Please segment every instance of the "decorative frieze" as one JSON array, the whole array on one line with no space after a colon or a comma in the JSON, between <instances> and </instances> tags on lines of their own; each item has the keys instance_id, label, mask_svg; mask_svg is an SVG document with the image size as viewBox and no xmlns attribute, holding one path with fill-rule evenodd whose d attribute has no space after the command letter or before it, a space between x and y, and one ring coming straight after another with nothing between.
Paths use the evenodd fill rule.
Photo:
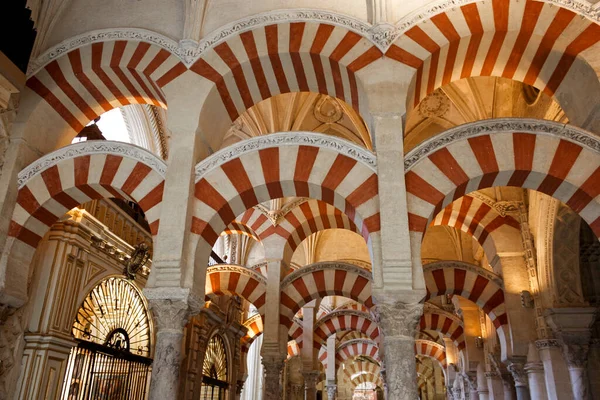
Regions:
<instances>
[{"instance_id":1,"label":"decorative frieze","mask_svg":"<svg viewBox=\"0 0 600 400\"><path fill-rule=\"evenodd\" d=\"M600 152L600 138L582 129L572 126L550 121L522 118L498 118L491 120L485 120L458 126L448 130L425 141L407 154L404 161L405 171L407 172L422 159L451 143L470 138L493 133L507 133L516 132L540 134L556 137L570 141L597 153Z\"/></svg>"},{"instance_id":2,"label":"decorative frieze","mask_svg":"<svg viewBox=\"0 0 600 400\"><path fill-rule=\"evenodd\" d=\"M127 143L108 141L84 141L61 148L40 158L28 166L19 173L17 179L18 190L20 189L31 179L36 175L55 165L60 161L93 154L107 154L116 155L133 159L141 162L149 166L162 177L165 178L166 168L166 163L155 155L143 148Z\"/></svg>"}]
</instances>

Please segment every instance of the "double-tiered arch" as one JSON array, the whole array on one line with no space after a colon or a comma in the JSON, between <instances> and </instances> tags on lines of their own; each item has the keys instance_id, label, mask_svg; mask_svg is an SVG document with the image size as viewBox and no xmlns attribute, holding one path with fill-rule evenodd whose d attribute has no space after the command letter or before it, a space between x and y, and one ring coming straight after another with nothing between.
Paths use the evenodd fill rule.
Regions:
<instances>
[{"instance_id":1,"label":"double-tiered arch","mask_svg":"<svg viewBox=\"0 0 600 400\"><path fill-rule=\"evenodd\" d=\"M26 290L26 284L23 280L28 276L21 271L27 271L37 245L55 222L73 208L95 199L108 198L117 198L136 202L144 212L153 236L158 233L166 167L163 161L148 151L130 144L102 141L89 141L68 146L51 153L39 159L20 172L17 178L17 199L10 223L2 268L7 268L6 292Z\"/></svg>"}]
</instances>

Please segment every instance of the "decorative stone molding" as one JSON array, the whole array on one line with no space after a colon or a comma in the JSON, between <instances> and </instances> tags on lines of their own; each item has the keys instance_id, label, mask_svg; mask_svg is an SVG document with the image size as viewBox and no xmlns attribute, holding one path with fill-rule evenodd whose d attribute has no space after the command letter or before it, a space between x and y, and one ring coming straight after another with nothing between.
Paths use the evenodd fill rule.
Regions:
<instances>
[{"instance_id":1,"label":"decorative stone molding","mask_svg":"<svg viewBox=\"0 0 600 400\"><path fill-rule=\"evenodd\" d=\"M19 173L17 179L18 189L21 189L31 178L62 161L75 158L81 156L95 154L110 154L125 157L139 161L149 166L161 176L164 178L166 171L166 163L155 155L143 148L130 144L120 142L108 141L84 141L61 148L40 158L28 166Z\"/></svg>"},{"instance_id":2,"label":"decorative stone molding","mask_svg":"<svg viewBox=\"0 0 600 400\"><path fill-rule=\"evenodd\" d=\"M339 262L319 262L302 268L291 273L282 280L280 286L282 291L292 282L302 276L312 274L313 272L325 270L342 270L356 274L372 282L372 276L370 272L359 267L351 264Z\"/></svg>"},{"instance_id":3,"label":"decorative stone molding","mask_svg":"<svg viewBox=\"0 0 600 400\"><path fill-rule=\"evenodd\" d=\"M377 303L374 313L381 333L386 337L394 337L401 336L413 338L416 331L417 325L421 317L423 310L423 304L418 303L408 304L400 301L392 304L381 302Z\"/></svg>"},{"instance_id":4,"label":"decorative stone molding","mask_svg":"<svg viewBox=\"0 0 600 400\"><path fill-rule=\"evenodd\" d=\"M243 18L225 25L209 34L198 42L189 39L178 42L157 32L139 28L113 28L90 31L70 38L48 49L29 64L27 77L33 76L47 64L73 50L93 43L120 40L125 40L145 42L161 47L179 58L188 68L208 50L236 35L258 28L273 24L292 22L304 22L325 23L345 28L371 41L384 54L400 36L413 27L428 20L435 15L465 4L473 3L475 0L443 0L428 4L425 9L419 9L405 17L395 24L381 23L374 26L357 18L324 10L297 9L271 11ZM595 9L592 4L584 0L547 0L545 1L570 10L600 24L600 9Z\"/></svg>"},{"instance_id":5,"label":"decorative stone molding","mask_svg":"<svg viewBox=\"0 0 600 400\"><path fill-rule=\"evenodd\" d=\"M258 281L264 285L266 285L267 281L265 277L261 274L251 269L237 265L219 264L214 266L208 267L207 271L207 275L213 272L235 272L245 276L249 276Z\"/></svg>"},{"instance_id":6,"label":"decorative stone molding","mask_svg":"<svg viewBox=\"0 0 600 400\"><path fill-rule=\"evenodd\" d=\"M554 339L545 339L543 340L539 340L535 342L536 349L538 350L542 350L552 348L560 348L561 346L558 340Z\"/></svg>"},{"instance_id":7,"label":"decorative stone molding","mask_svg":"<svg viewBox=\"0 0 600 400\"><path fill-rule=\"evenodd\" d=\"M466 4L475 3L475 0L441 0L428 3L424 8L417 9L403 18L395 24L396 28L394 32L395 37L394 41L401 35L415 26L429 20L434 16L440 14L449 10ZM600 9L595 8L593 4L583 0L545 0L543 1L572 11L599 24L600 22Z\"/></svg>"},{"instance_id":8,"label":"decorative stone molding","mask_svg":"<svg viewBox=\"0 0 600 400\"><path fill-rule=\"evenodd\" d=\"M279 133L256 137L239 142L220 150L196 165L195 170L195 182L198 182L204 175L227 162L244 154L251 152L274 147L289 146L309 145L337 152L353 159L366 166L376 173L376 158L375 154L346 140L323 134L301 131L297 132L291 132Z\"/></svg>"},{"instance_id":9,"label":"decorative stone molding","mask_svg":"<svg viewBox=\"0 0 600 400\"><path fill-rule=\"evenodd\" d=\"M483 276L496 284L501 287L504 287L503 281L501 277L493 273L478 266L471 264L463 262L457 261L437 261L439 262L430 263L424 266L423 269L424 272L434 271L434 270L451 268L464 269L477 274Z\"/></svg>"},{"instance_id":10,"label":"decorative stone molding","mask_svg":"<svg viewBox=\"0 0 600 400\"><path fill-rule=\"evenodd\" d=\"M32 76L47 64L73 50L93 43L117 40L126 40L146 42L161 47L179 58L188 68L208 50L226 41L232 37L251 30L273 24L295 22L304 22L325 23L342 27L372 41L384 53L397 37L397 29L392 25L374 26L356 18L333 12L322 10L297 9L295 10L275 10L247 17L230 23L212 32L198 42L191 40L183 40L179 43L171 38L150 30L137 28L116 28L96 30L72 37L47 50L29 64L27 76Z\"/></svg>"},{"instance_id":11,"label":"decorative stone molding","mask_svg":"<svg viewBox=\"0 0 600 400\"><path fill-rule=\"evenodd\" d=\"M193 56L187 52L174 40L163 35L149 30L137 28L111 28L107 29L96 30L80 34L65 40L47 50L29 63L27 74L28 78L34 75L47 64L66 54L75 49L94 43L120 40L137 41L149 43L160 47L179 57L186 65L190 66L194 60Z\"/></svg>"},{"instance_id":12,"label":"decorative stone molding","mask_svg":"<svg viewBox=\"0 0 600 400\"><path fill-rule=\"evenodd\" d=\"M527 374L537 373L542 372L542 374L544 370L543 363L541 362L527 362L529 363L525 364L524 369Z\"/></svg>"},{"instance_id":13,"label":"decorative stone molding","mask_svg":"<svg viewBox=\"0 0 600 400\"><path fill-rule=\"evenodd\" d=\"M551 121L523 118L499 118L490 120L485 120L458 126L448 130L425 141L407 154L404 161L405 172L409 171L422 159L451 143L470 138L493 133L509 133L516 132L540 134L556 137L570 141L597 153L600 153L600 138L580 128Z\"/></svg>"},{"instance_id":14,"label":"decorative stone molding","mask_svg":"<svg viewBox=\"0 0 600 400\"><path fill-rule=\"evenodd\" d=\"M269 207L263 204L259 204L254 207L258 210L269 219L273 226L278 225L285 216L288 213L298 206L311 199L308 198L302 198L302 197L292 201L284 204L280 209L276 210L269 209Z\"/></svg>"}]
</instances>

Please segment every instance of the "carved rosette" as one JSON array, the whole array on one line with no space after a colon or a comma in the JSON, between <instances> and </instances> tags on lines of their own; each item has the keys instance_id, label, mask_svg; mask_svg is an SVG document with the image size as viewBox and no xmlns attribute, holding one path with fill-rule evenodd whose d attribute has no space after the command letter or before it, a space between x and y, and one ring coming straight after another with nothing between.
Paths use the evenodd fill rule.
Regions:
<instances>
[{"instance_id":1,"label":"carved rosette","mask_svg":"<svg viewBox=\"0 0 600 400\"><path fill-rule=\"evenodd\" d=\"M423 312L423 304L410 304L399 302L393 304L383 303L378 303L375 308L375 315L382 334L386 337L404 336L413 338L418 323Z\"/></svg>"},{"instance_id":2,"label":"carved rosette","mask_svg":"<svg viewBox=\"0 0 600 400\"><path fill-rule=\"evenodd\" d=\"M523 363L515 362L510 362L507 368L511 374L513 378L516 387L524 387L528 386L528 380L526 372Z\"/></svg>"}]
</instances>

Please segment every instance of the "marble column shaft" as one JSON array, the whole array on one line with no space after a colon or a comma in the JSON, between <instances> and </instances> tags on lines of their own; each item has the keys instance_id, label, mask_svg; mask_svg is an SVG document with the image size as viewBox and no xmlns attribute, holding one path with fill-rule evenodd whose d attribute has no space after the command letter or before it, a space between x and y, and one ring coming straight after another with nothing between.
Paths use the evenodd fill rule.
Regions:
<instances>
[{"instance_id":1,"label":"marble column shaft","mask_svg":"<svg viewBox=\"0 0 600 400\"><path fill-rule=\"evenodd\" d=\"M547 399L547 394L545 381L543 364L540 362L536 362L534 363L527 363L525 366L525 370L527 374L528 378L530 393L532 399Z\"/></svg>"}]
</instances>

